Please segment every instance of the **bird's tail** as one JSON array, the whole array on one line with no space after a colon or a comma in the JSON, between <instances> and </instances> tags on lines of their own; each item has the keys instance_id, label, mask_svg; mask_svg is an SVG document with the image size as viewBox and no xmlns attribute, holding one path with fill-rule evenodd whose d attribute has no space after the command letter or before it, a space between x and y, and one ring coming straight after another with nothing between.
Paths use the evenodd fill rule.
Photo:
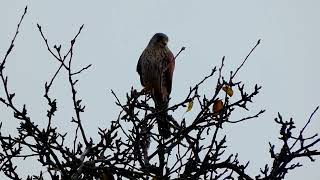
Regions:
<instances>
[{"instance_id":1,"label":"bird's tail","mask_svg":"<svg viewBox=\"0 0 320 180\"><path fill-rule=\"evenodd\" d=\"M161 137L168 139L169 138L171 134L170 129L170 123L169 116L167 112L161 112L157 117L158 130ZM155 107L157 111L161 111L167 109L168 107L168 99L163 99L159 100L159 99L155 101Z\"/></svg>"}]
</instances>

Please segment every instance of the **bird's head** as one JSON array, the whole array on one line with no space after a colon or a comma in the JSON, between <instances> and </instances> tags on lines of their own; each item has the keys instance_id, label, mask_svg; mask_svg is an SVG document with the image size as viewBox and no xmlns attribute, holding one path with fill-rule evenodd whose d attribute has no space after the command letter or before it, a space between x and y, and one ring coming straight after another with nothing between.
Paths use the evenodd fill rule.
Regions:
<instances>
[{"instance_id":1,"label":"bird's head","mask_svg":"<svg viewBox=\"0 0 320 180\"><path fill-rule=\"evenodd\" d=\"M149 45L154 46L152 47L156 47L165 48L166 47L169 40L167 35L163 33L156 33L151 39L149 43Z\"/></svg>"}]
</instances>

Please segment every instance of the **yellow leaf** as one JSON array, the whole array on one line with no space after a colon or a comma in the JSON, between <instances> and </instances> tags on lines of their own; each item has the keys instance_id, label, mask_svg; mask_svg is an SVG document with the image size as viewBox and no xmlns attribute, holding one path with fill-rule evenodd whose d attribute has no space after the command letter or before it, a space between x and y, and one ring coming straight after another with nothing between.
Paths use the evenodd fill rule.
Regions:
<instances>
[{"instance_id":1,"label":"yellow leaf","mask_svg":"<svg viewBox=\"0 0 320 180\"><path fill-rule=\"evenodd\" d=\"M193 100L191 100L190 102L189 100L188 106L186 112L188 112L192 109L193 105Z\"/></svg>"},{"instance_id":2,"label":"yellow leaf","mask_svg":"<svg viewBox=\"0 0 320 180\"><path fill-rule=\"evenodd\" d=\"M215 101L213 105L213 112L216 113L220 112L223 108L223 101L218 99L216 100Z\"/></svg>"},{"instance_id":3,"label":"yellow leaf","mask_svg":"<svg viewBox=\"0 0 320 180\"><path fill-rule=\"evenodd\" d=\"M225 92L226 92L228 96L232 97L233 95L233 91L231 87L227 85L222 88Z\"/></svg>"}]
</instances>

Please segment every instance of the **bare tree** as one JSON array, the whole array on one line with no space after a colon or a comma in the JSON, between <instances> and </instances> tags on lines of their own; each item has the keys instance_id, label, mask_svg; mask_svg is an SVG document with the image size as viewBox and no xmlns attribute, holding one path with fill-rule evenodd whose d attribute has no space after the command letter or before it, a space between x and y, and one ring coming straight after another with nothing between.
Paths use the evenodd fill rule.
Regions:
<instances>
[{"instance_id":1,"label":"bare tree","mask_svg":"<svg viewBox=\"0 0 320 180\"><path fill-rule=\"evenodd\" d=\"M40 165L45 167L47 171L41 171L37 174L28 176L27 179L42 179L47 176L53 179L173 179L250 179L269 180L283 179L288 172L302 165L297 159L307 156L312 162L320 153L315 147L320 140L317 134L310 137L305 137L305 131L319 107L314 110L304 127L296 135L292 131L295 127L293 119L284 120L279 113L275 121L280 127L280 138L283 146L277 147L270 142L270 153L273 163L267 164L260 170L260 174L255 176L246 172L249 162L241 163L237 153L226 154L227 139L221 130L227 123L238 123L259 117L264 111L264 109L250 116L235 120L230 118L235 109L250 110L246 107L259 92L262 86L256 85L248 92L241 81L236 81L236 76L250 55L259 44L259 40L238 68L227 76L223 76L224 62L224 57L219 67L214 67L209 74L196 84L190 88L184 100L161 111L156 111L149 94L142 93L133 88L127 93L125 102L121 102L114 91L110 92L115 96L117 106L121 109L117 119L111 121L111 127L106 129L99 129L100 140L96 142L87 136L82 124L85 120L81 117L85 109L85 105L77 93L77 75L90 68L91 64L76 71L73 67L73 54L76 41L81 32L83 25L72 39L68 51L63 55L61 51L61 45L54 45L52 49L42 28L38 23L37 27L47 49L59 65L51 79L45 83L44 96L48 104L46 128L40 128L29 115L26 106L20 107L14 102L15 93L9 89L9 82L4 70L8 58L14 47L19 30L27 9L26 8L17 27L16 32L0 65L1 89L5 94L0 100L4 104L13 112L14 118L21 123L17 128L18 134L4 135L0 128L0 171L10 179L22 179L17 167L17 160L37 159ZM69 134L60 133L59 127L54 127L52 121L57 110L57 100L52 98L50 94L52 85L59 73L67 73L75 115L72 120L76 127L72 145L65 142L66 136L73 136ZM167 139L161 137L157 129L156 117L161 113L166 112L174 114L175 110L183 108L190 112L194 104L199 104L200 108L194 119L186 121L184 117L177 119L169 117L172 135ZM209 78L216 78L216 86L213 94L201 94L199 90ZM241 95L238 99L230 98L235 91Z\"/></svg>"}]
</instances>

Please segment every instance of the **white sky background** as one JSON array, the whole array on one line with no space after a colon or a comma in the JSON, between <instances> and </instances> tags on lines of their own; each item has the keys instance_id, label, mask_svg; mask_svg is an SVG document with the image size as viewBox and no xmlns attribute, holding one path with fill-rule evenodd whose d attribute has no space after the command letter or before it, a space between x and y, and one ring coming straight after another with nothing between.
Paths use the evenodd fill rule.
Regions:
<instances>
[{"instance_id":1,"label":"white sky background","mask_svg":"<svg viewBox=\"0 0 320 180\"><path fill-rule=\"evenodd\" d=\"M297 127L302 128L314 108L320 104L319 66L320 14L320 1L277 0L261 1L248 0L240 1L191 1L173 0L153 1L149 0L137 1L124 0L112 1L80 1L74 0L64 1L60 0L52 1L35 0L31 1L9 0L0 2L0 57L3 58L13 36L18 22L26 5L28 5L28 12L22 24L19 36L16 41L14 50L9 57L5 71L9 77L9 86L16 94L15 100L20 105L26 103L31 117L39 124L44 125L47 106L44 97L44 84L53 74L59 64L50 56L35 24L40 24L51 45L62 44L63 50L67 49L71 40L83 23L85 26L76 43L74 65L79 68L88 64L94 64L91 68L79 76L78 94L83 98L86 105L86 112L82 115L87 134L97 140L97 127L109 127L109 123L117 117L119 108L114 105L114 99L109 90L114 89L122 100L131 87L141 88L135 68L138 58L153 34L157 32L165 32L170 38L169 46L175 55L183 45L188 48L179 57L176 64L171 104L183 100L190 87L210 72L213 67L220 64L221 56L226 56L226 75L239 65L259 38L263 40L238 75L238 80L245 82L247 88L252 89L256 83L263 86L261 92L255 99L250 112L240 111L233 116L234 120L256 113L259 109L267 109L266 113L259 119L238 124L227 125L224 129L228 137L229 152L238 152L240 161L244 163L250 159L250 164L247 170L250 175L256 175L265 164L270 162L268 141L277 142L279 127L273 121L278 111L287 119L294 117ZM75 128L70 122L72 115L71 98L66 76L60 75L54 86L52 97L58 99L58 110L55 122L64 132L73 132ZM312 164L307 158L303 162L304 166L293 171L285 178L291 180L308 179L320 179L320 158ZM4 106L0 104L0 121L4 123L3 132L14 132L18 122L11 117L12 113ZM320 131L320 116L318 111L307 131L311 135ZM214 81L208 81L203 91L209 94L214 90L215 85ZM24 173L38 172L30 167L31 162L21 162L25 167L21 168ZM182 116L173 114L177 118Z\"/></svg>"}]
</instances>

